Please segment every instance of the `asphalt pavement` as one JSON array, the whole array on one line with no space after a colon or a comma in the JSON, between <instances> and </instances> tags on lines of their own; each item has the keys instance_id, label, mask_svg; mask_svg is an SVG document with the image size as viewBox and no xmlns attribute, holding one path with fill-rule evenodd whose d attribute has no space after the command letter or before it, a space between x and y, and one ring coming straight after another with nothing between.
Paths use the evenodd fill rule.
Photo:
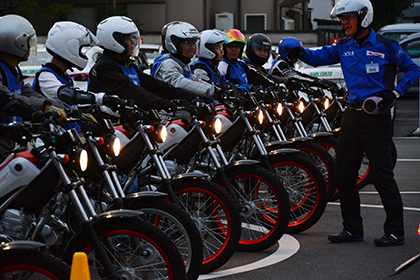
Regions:
<instances>
[{"instance_id":1,"label":"asphalt pavement","mask_svg":"<svg viewBox=\"0 0 420 280\"><path fill-rule=\"evenodd\" d=\"M406 243L402 246L384 248L374 246L373 239L383 235L382 227L385 216L378 194L372 185L366 186L360 193L362 205L362 216L364 220L364 232L365 238L363 242L344 244L332 244L327 239L328 235L340 232L342 228L339 202L333 202L328 204L322 217L313 227L304 232L290 236L285 236L278 245L274 246L263 252L253 253L236 252L229 262L217 271L218 275L204 275L200 279L251 280L263 280L280 279L289 280L303 279L307 280L360 279L385 279L395 268L408 259L420 253L420 240L417 232L420 221L420 137L412 137L408 136L419 127L419 105L417 96L407 96L398 101L394 126L394 141L396 145L398 154L395 170L395 177L400 189L405 209L404 215L405 221ZM404 280L420 280L420 261L402 273L389 279ZM263 267L265 262L270 265Z\"/></svg>"}]
</instances>

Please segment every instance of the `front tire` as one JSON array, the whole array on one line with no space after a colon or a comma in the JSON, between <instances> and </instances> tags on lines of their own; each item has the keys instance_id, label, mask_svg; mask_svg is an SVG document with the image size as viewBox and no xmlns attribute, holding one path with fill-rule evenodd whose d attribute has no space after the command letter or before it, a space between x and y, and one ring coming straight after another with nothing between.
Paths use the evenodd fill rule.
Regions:
<instances>
[{"instance_id":1,"label":"front tire","mask_svg":"<svg viewBox=\"0 0 420 280\"><path fill-rule=\"evenodd\" d=\"M335 161L331 154L323 147L313 142L294 142L294 147L297 148L307 154L311 160L315 165L320 170L323 175L327 185L328 193L328 199L332 198L337 189L335 175L336 170L335 165Z\"/></svg>"},{"instance_id":2,"label":"front tire","mask_svg":"<svg viewBox=\"0 0 420 280\"><path fill-rule=\"evenodd\" d=\"M228 261L235 251L240 239L241 233L241 229L240 218L237 206L233 200L227 192L215 183L203 180L193 180L189 181L184 181L180 184L173 186L182 209L187 212L196 225L199 230L203 244L203 249L204 257L202 269L202 273L208 273L220 267Z\"/></svg>"},{"instance_id":3,"label":"front tire","mask_svg":"<svg viewBox=\"0 0 420 280\"><path fill-rule=\"evenodd\" d=\"M22 250L2 250L0 255L1 259L0 266L0 279L48 279L57 280L70 279L70 267L59 259L51 255L41 251L35 250L24 251Z\"/></svg>"},{"instance_id":4,"label":"front tire","mask_svg":"<svg viewBox=\"0 0 420 280\"><path fill-rule=\"evenodd\" d=\"M117 277L125 277L128 279L168 279L173 280L186 279L185 266L181 257L175 245L157 228L137 218L120 218L107 221L107 223L101 223L101 226L95 226L96 234L104 245L110 259L113 264ZM95 253L92 246L87 238L80 238L70 246L71 254L75 252L85 252L88 256L92 280L102 276L103 268L95 256Z\"/></svg>"},{"instance_id":5,"label":"front tire","mask_svg":"<svg viewBox=\"0 0 420 280\"><path fill-rule=\"evenodd\" d=\"M298 233L306 230L313 226L321 217L325 209L328 199L328 195L325 181L322 174L310 160L298 154L287 154L273 158L272 165L277 177L281 180L288 194L290 203L290 215L288 227L286 233Z\"/></svg>"},{"instance_id":6,"label":"front tire","mask_svg":"<svg viewBox=\"0 0 420 280\"><path fill-rule=\"evenodd\" d=\"M239 201L242 210L241 215L242 224L241 239L237 249L240 251L261 251L270 247L276 243L283 235L287 228L289 222L290 208L288 196L286 191L283 187L278 179L269 171L259 166L236 166L226 170L225 173L233 188Z\"/></svg>"},{"instance_id":7,"label":"front tire","mask_svg":"<svg viewBox=\"0 0 420 280\"><path fill-rule=\"evenodd\" d=\"M159 200L157 201L142 201L135 210L139 210L145 215L141 216L147 221L162 230L172 241L178 249L186 265L187 279L190 280L194 280L198 278L201 270L203 259L203 248L199 231L193 222L185 212L173 203L167 201Z\"/></svg>"}]
</instances>

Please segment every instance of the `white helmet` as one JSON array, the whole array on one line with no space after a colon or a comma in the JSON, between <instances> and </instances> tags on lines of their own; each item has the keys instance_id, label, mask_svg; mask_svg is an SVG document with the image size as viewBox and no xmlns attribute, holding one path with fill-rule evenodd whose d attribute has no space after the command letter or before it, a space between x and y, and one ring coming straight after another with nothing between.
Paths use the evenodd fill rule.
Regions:
<instances>
[{"instance_id":1,"label":"white helmet","mask_svg":"<svg viewBox=\"0 0 420 280\"><path fill-rule=\"evenodd\" d=\"M176 22L170 26L167 30L165 36L165 46L168 51L172 54L182 54L182 49L180 45L181 41L187 39L192 39L197 40L200 38L198 30L192 25L186 22Z\"/></svg>"},{"instance_id":2,"label":"white helmet","mask_svg":"<svg viewBox=\"0 0 420 280\"><path fill-rule=\"evenodd\" d=\"M360 25L362 28L366 28L372 23L374 14L372 5L369 0L342 0L335 5L331 11L330 16L333 19L338 18L342 16L349 15L360 15Z\"/></svg>"},{"instance_id":3,"label":"white helmet","mask_svg":"<svg viewBox=\"0 0 420 280\"><path fill-rule=\"evenodd\" d=\"M211 30L206 30L201 32L200 37L200 42L198 52L198 56L202 58L208 59L210 60L216 57L216 54L214 50L214 45L225 42L224 41L224 39L225 33L219 30L215 29Z\"/></svg>"},{"instance_id":4,"label":"white helmet","mask_svg":"<svg viewBox=\"0 0 420 280\"><path fill-rule=\"evenodd\" d=\"M97 44L98 42L97 38L85 27L77 23L69 21L56 22L53 27L49 30L46 45L47 51L52 55L64 61L68 67L75 67L80 70L84 69L88 62L88 58L81 52L81 48L85 46L92 46Z\"/></svg>"},{"instance_id":5,"label":"white helmet","mask_svg":"<svg viewBox=\"0 0 420 280\"><path fill-rule=\"evenodd\" d=\"M96 35L99 41L99 45L105 49L115 52L119 54L125 54L128 56L132 55L134 56L138 56L140 41L140 33L137 27L133 21L129 18L124 16L113 16L104 20L97 25L97 30ZM135 43L134 53L130 54L127 53L127 45L125 42L125 35L131 35L131 37Z\"/></svg>"},{"instance_id":6,"label":"white helmet","mask_svg":"<svg viewBox=\"0 0 420 280\"><path fill-rule=\"evenodd\" d=\"M20 59L27 57L28 51L32 55L36 55L37 47L37 38L36 33L33 27L30 22L26 19L18 15L6 15L0 18L0 52L8 53L15 56Z\"/></svg>"}]
</instances>

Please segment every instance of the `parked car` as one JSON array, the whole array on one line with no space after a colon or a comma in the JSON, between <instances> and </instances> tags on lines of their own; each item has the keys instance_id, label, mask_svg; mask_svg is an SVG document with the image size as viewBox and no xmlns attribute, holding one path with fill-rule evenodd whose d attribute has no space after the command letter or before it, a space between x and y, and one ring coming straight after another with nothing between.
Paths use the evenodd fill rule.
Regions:
<instances>
[{"instance_id":1,"label":"parked car","mask_svg":"<svg viewBox=\"0 0 420 280\"><path fill-rule=\"evenodd\" d=\"M160 54L162 50L162 46L157 44L141 44L140 47L140 52L144 53L146 55L147 59L148 67L150 67L153 63L155 58Z\"/></svg>"},{"instance_id":2,"label":"parked car","mask_svg":"<svg viewBox=\"0 0 420 280\"><path fill-rule=\"evenodd\" d=\"M37 54L35 57L34 55L30 55L27 61L24 61L19 64L19 66L23 75L24 81L24 83L28 83L32 85L35 75L43 65L50 61L51 61L52 57L46 50L45 45L38 44L37 49Z\"/></svg>"},{"instance_id":3,"label":"parked car","mask_svg":"<svg viewBox=\"0 0 420 280\"><path fill-rule=\"evenodd\" d=\"M418 32L408 36L404 39L399 42L402 48L406 53L416 64L420 66L420 32ZM406 92L409 93L413 93L418 95L419 93L419 81L415 81L417 82ZM398 78L402 77L402 73L398 73Z\"/></svg>"},{"instance_id":4,"label":"parked car","mask_svg":"<svg viewBox=\"0 0 420 280\"><path fill-rule=\"evenodd\" d=\"M335 64L316 67L311 66L305 63L300 60L299 59L295 65L295 69L300 72L307 74L313 77L330 80L336 83L340 87L346 86L340 63ZM314 50L322 47L317 47L315 48L309 48Z\"/></svg>"},{"instance_id":5,"label":"parked car","mask_svg":"<svg viewBox=\"0 0 420 280\"><path fill-rule=\"evenodd\" d=\"M378 33L386 37L393 39L397 41L400 41L410 35L417 32L420 32L420 23L398 23L396 24L386 25L379 30Z\"/></svg>"},{"instance_id":6,"label":"parked car","mask_svg":"<svg viewBox=\"0 0 420 280\"><path fill-rule=\"evenodd\" d=\"M87 90L87 85L89 74L90 69L92 68L96 61L98 57L102 54L103 50L103 49L98 46L95 46L91 47L86 47L87 51L86 49L85 55L89 58L88 62L86 66L83 70L79 70L73 67L73 71L68 71L69 75L71 76L74 81L74 86L79 88L83 90Z\"/></svg>"}]
</instances>

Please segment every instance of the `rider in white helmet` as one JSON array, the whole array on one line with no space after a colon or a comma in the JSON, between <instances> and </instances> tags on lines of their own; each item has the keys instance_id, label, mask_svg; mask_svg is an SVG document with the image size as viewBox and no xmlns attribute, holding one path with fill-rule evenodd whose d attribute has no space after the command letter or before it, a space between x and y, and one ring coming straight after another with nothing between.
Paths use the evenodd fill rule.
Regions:
<instances>
[{"instance_id":1,"label":"rider in white helmet","mask_svg":"<svg viewBox=\"0 0 420 280\"><path fill-rule=\"evenodd\" d=\"M348 37L341 39L335 44L315 51L301 48L291 48L287 55L290 59L299 58L306 63L313 66L328 65L340 62L349 93L346 98L347 108L343 115L337 150L337 184L340 197L341 211L343 219L343 229L339 234L327 236L329 241L336 243L363 241L363 223L360 211L360 200L357 186L358 172L364 151L369 160L373 179L373 183L381 198L386 214L386 220L383 227L384 236L374 239L374 244L378 246L392 246L404 244L403 205L393 171L395 164L395 159L392 153L394 149L392 122L389 110L395 100L404 94L420 78L420 69L401 48L398 42L375 33L369 26L373 20L373 7L369 0L342 0L331 10L331 17L340 19L343 29ZM405 74L395 83L397 69ZM373 100L381 100L378 104Z\"/></svg>"},{"instance_id":2,"label":"rider in white helmet","mask_svg":"<svg viewBox=\"0 0 420 280\"><path fill-rule=\"evenodd\" d=\"M44 65L37 73L33 82L33 89L51 100L63 104L63 106L76 104L95 103L101 105L105 103L110 106L112 100L104 98L104 92L95 96L77 88L74 88L74 81L67 72L68 70L73 71L73 67L83 71L88 62L88 58L84 53L84 47L88 47L96 45L98 41L91 31L82 25L75 22L66 21L56 22L49 31L46 43L46 51L52 55L52 61ZM73 100L77 95L77 101L70 100L66 99L67 102L62 101L62 93L65 87L67 95L71 92ZM74 123L64 123L63 128L68 129L75 128L80 132L80 127ZM109 114L117 114L105 106L101 108Z\"/></svg>"},{"instance_id":3,"label":"rider in white helmet","mask_svg":"<svg viewBox=\"0 0 420 280\"><path fill-rule=\"evenodd\" d=\"M206 30L201 32L200 37L198 52L199 60L195 62L190 66L194 74L195 75L203 80L220 84L220 73L217 68L218 64L222 61L223 57L223 49L222 45L224 41L224 34L222 31L215 29L211 30Z\"/></svg>"},{"instance_id":4,"label":"rider in white helmet","mask_svg":"<svg viewBox=\"0 0 420 280\"><path fill-rule=\"evenodd\" d=\"M152 67L152 75L158 79L174 86L188 90L198 95L210 98L214 96L216 90L213 85L203 81L192 73L189 64L196 53L196 44L200 37L200 34L194 26L186 22L174 22L167 27L166 32L162 32L162 41L165 42L165 48L167 52L162 54L156 58Z\"/></svg>"},{"instance_id":5,"label":"rider in white helmet","mask_svg":"<svg viewBox=\"0 0 420 280\"><path fill-rule=\"evenodd\" d=\"M33 90L29 85L23 83L23 76L19 67L20 62L28 60L29 55L36 55L37 43L37 38L35 30L28 20L18 15L5 15L0 18L0 34L1 34L0 47L0 124L18 123L22 120L30 120L39 121L39 119L35 120L33 117L41 115L40 111L46 111L50 110L51 115L59 122L64 121L66 116L63 110L51 106L52 102ZM12 137L8 137L2 133L0 140L0 161L15 148L16 144ZM20 129L18 125L14 126L18 132Z\"/></svg>"},{"instance_id":6,"label":"rider in white helmet","mask_svg":"<svg viewBox=\"0 0 420 280\"><path fill-rule=\"evenodd\" d=\"M20 62L28 60L29 55L36 55L37 45L37 36L35 31L30 22L26 19L17 15L6 15L0 18L0 32L1 36L0 45L0 79L1 83L0 90L13 93L32 107L38 109L44 109L45 105L46 105L45 98L32 90L30 86L24 84L22 75L19 66L18 66ZM47 102L49 104L52 102Z\"/></svg>"},{"instance_id":7,"label":"rider in white helmet","mask_svg":"<svg viewBox=\"0 0 420 280\"><path fill-rule=\"evenodd\" d=\"M97 61L90 71L89 76L90 82L88 86L89 91L96 92L104 92L109 95L116 95L121 98L134 100L139 107L146 110L155 109L160 109L170 112L176 111L176 105L167 99L176 98L193 99L195 95L182 89L173 87L150 76L141 72L136 63L140 40L140 34L135 24L130 18L123 16L114 16L106 19L99 23L96 35L100 45L104 50L103 55Z\"/></svg>"}]
</instances>

